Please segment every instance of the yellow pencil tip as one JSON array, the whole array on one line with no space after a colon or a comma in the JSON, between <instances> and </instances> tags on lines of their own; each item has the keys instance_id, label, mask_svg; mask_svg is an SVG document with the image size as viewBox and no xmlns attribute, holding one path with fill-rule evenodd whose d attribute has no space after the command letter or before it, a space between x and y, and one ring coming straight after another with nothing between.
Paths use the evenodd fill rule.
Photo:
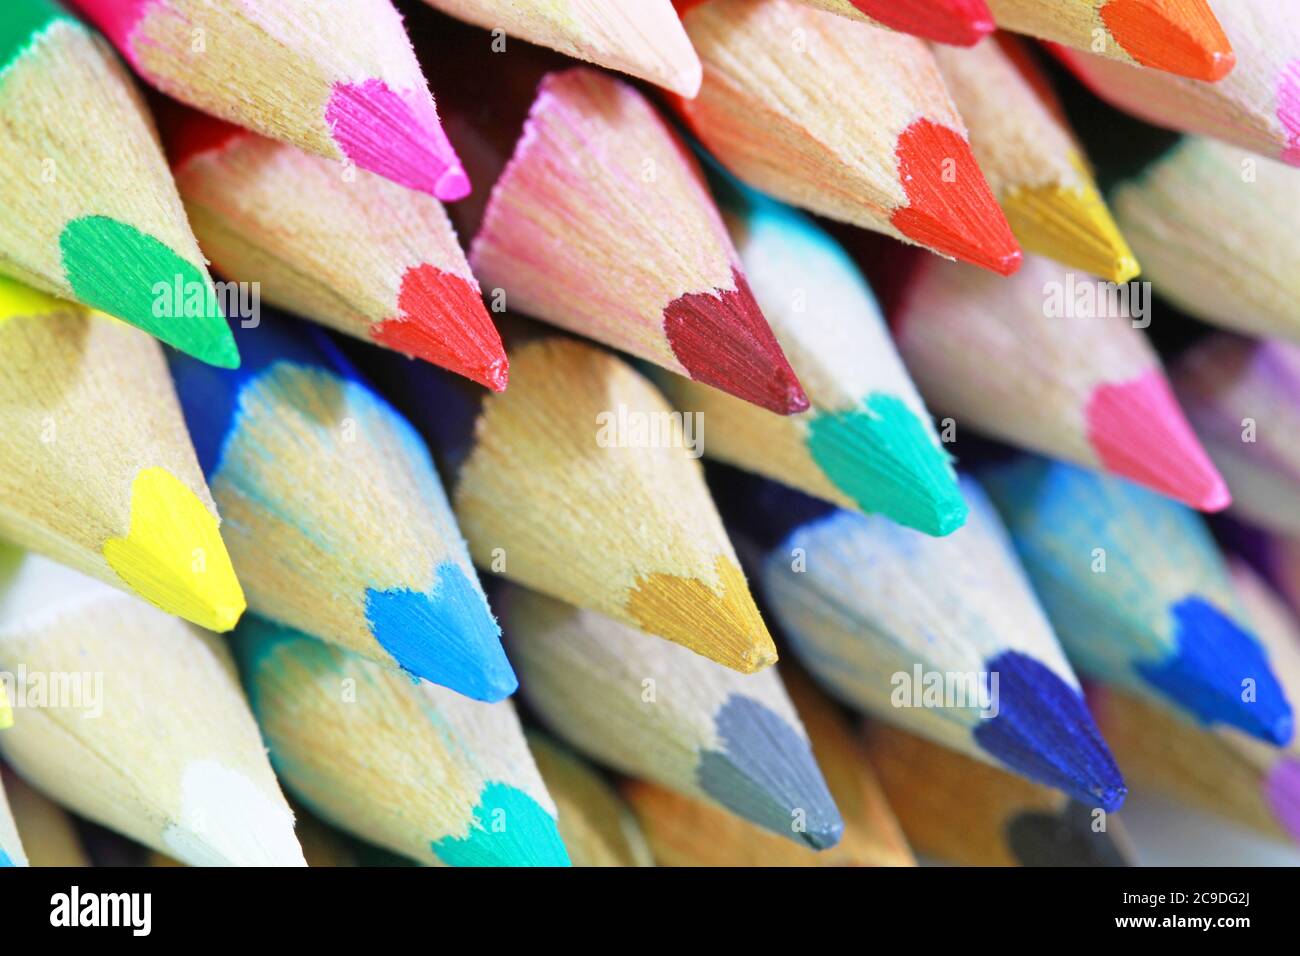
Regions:
<instances>
[{"instance_id":1,"label":"yellow pencil tip","mask_svg":"<svg viewBox=\"0 0 1300 956\"><path fill-rule=\"evenodd\" d=\"M232 630L247 605L218 529L217 521L195 494L166 469L155 467L142 470L132 484L130 526L127 537L108 540L104 547L104 559L130 588L163 610L216 632Z\"/></svg>"},{"instance_id":2,"label":"yellow pencil tip","mask_svg":"<svg viewBox=\"0 0 1300 956\"><path fill-rule=\"evenodd\" d=\"M747 674L759 671L777 662L776 648L751 596L745 578L735 563L720 556L714 567L720 583L717 590L700 580L660 572L643 576L629 597L627 609L634 622L643 630L680 644L705 657L734 670Z\"/></svg>"},{"instance_id":3,"label":"yellow pencil tip","mask_svg":"<svg viewBox=\"0 0 1300 956\"><path fill-rule=\"evenodd\" d=\"M1128 282L1140 273L1140 267L1106 204L1091 182L1078 187L1047 186L1039 188L1014 190L1002 198L1002 206L1014 233L1025 249L1116 283Z\"/></svg>"}]
</instances>

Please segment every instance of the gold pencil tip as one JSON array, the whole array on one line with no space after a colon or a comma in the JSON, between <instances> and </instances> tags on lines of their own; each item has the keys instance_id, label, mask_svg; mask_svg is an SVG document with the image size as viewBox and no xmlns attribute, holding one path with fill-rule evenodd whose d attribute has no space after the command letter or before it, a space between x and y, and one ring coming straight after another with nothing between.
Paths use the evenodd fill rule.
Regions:
<instances>
[{"instance_id":1,"label":"gold pencil tip","mask_svg":"<svg viewBox=\"0 0 1300 956\"><path fill-rule=\"evenodd\" d=\"M1002 198L1002 205L1014 233L1027 250L1116 283L1128 282L1140 273L1140 266L1101 196L1090 182L1082 187L1066 188L1054 186L1015 190Z\"/></svg>"},{"instance_id":2,"label":"gold pencil tip","mask_svg":"<svg viewBox=\"0 0 1300 956\"><path fill-rule=\"evenodd\" d=\"M700 579L662 573L643 576L630 594L627 609L634 623L644 631L678 643L709 659L741 673L752 674L772 665L777 661L776 648L749 591L745 578L737 565L727 557L718 557L715 568L719 583L717 590Z\"/></svg>"}]
</instances>

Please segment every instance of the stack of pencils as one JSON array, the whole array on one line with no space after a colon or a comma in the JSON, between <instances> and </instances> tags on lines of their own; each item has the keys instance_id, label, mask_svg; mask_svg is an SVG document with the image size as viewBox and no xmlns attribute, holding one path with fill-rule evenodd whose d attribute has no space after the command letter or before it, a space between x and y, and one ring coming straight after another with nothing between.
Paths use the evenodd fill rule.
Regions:
<instances>
[{"instance_id":1,"label":"stack of pencils","mask_svg":"<svg viewBox=\"0 0 1300 956\"><path fill-rule=\"evenodd\" d=\"M1122 807L1161 799L1282 845L1300 843L1300 298L1300 17L1276 0L4 0L0 29L0 865L467 866L1125 866L1154 861Z\"/></svg>"}]
</instances>

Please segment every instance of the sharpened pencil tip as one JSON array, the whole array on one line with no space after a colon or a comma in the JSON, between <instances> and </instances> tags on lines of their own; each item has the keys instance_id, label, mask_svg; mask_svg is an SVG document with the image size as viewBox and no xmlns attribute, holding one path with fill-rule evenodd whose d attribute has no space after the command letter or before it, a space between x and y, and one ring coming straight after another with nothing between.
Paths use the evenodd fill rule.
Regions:
<instances>
[{"instance_id":1,"label":"sharpened pencil tip","mask_svg":"<svg viewBox=\"0 0 1300 956\"><path fill-rule=\"evenodd\" d=\"M194 492L164 468L154 467L141 470L132 482L130 521L127 536L108 540L103 547L104 560L132 590L161 609L213 631L222 632L233 629L247 605L219 530L217 521Z\"/></svg>"},{"instance_id":2,"label":"sharpened pencil tip","mask_svg":"<svg viewBox=\"0 0 1300 956\"><path fill-rule=\"evenodd\" d=\"M773 832L820 850L835 846L843 835L844 823L806 740L784 719L758 701L738 693L731 694L713 717L720 748L702 752L696 775L701 789L718 803L742 817Z\"/></svg>"},{"instance_id":3,"label":"sharpened pencil tip","mask_svg":"<svg viewBox=\"0 0 1300 956\"><path fill-rule=\"evenodd\" d=\"M1206 82L1215 82L1225 77L1235 67L1235 54L1217 19L1204 0L1194 0L1181 4L1171 4L1163 0L1108 0L1100 9L1101 18L1115 40L1129 56L1143 66Z\"/></svg>"},{"instance_id":4,"label":"sharpened pencil tip","mask_svg":"<svg viewBox=\"0 0 1300 956\"><path fill-rule=\"evenodd\" d=\"M458 564L447 560L437 567L435 584L428 594L405 589L369 590L366 597L366 617L376 641L409 673L477 700L495 702L510 696L517 687L517 679L500 642L500 630L482 595Z\"/></svg>"},{"instance_id":5,"label":"sharpened pencil tip","mask_svg":"<svg viewBox=\"0 0 1300 956\"><path fill-rule=\"evenodd\" d=\"M398 297L399 316L371 326L370 335L380 345L434 364L466 377L495 391L504 390L508 375L508 362L499 333L484 306L478 285L470 280L427 262L407 269L403 275Z\"/></svg>"},{"instance_id":6,"label":"sharpened pencil tip","mask_svg":"<svg viewBox=\"0 0 1300 956\"><path fill-rule=\"evenodd\" d=\"M664 310L663 328L674 355L692 379L714 387L781 415L795 414L809 409L809 400L753 296L744 275L738 269L732 268L733 289L716 289L706 293L690 293L673 300Z\"/></svg>"},{"instance_id":7,"label":"sharpened pencil tip","mask_svg":"<svg viewBox=\"0 0 1300 956\"><path fill-rule=\"evenodd\" d=\"M926 119L916 120L900 135L896 147L899 178L908 197L908 206L898 209L891 218L891 224L910 240L944 255L965 261L1006 276L1018 271L1024 256L999 205L995 200L966 139L956 131Z\"/></svg>"},{"instance_id":8,"label":"sharpened pencil tip","mask_svg":"<svg viewBox=\"0 0 1300 956\"><path fill-rule=\"evenodd\" d=\"M885 26L941 43L960 46L972 46L997 28L985 0L851 0L855 6L872 19Z\"/></svg>"},{"instance_id":9,"label":"sharpened pencil tip","mask_svg":"<svg viewBox=\"0 0 1300 956\"><path fill-rule=\"evenodd\" d=\"M992 705L996 712L991 716L981 716L973 735L981 749L1009 768L1037 782L1054 787L1090 805L1112 811L1120 808L1128 791L1119 770L1086 707L1081 693L1040 661L1018 651L1007 651L987 662ZM991 681L997 675L996 693Z\"/></svg>"},{"instance_id":10,"label":"sharpened pencil tip","mask_svg":"<svg viewBox=\"0 0 1300 956\"><path fill-rule=\"evenodd\" d=\"M431 844L433 852L444 864L459 867L569 867L570 859L554 818L526 793L505 783L491 782L485 786L465 835L446 837ZM497 826L496 820L506 820L506 826Z\"/></svg>"},{"instance_id":11,"label":"sharpened pencil tip","mask_svg":"<svg viewBox=\"0 0 1300 956\"><path fill-rule=\"evenodd\" d=\"M454 201L468 195L470 184L462 164L447 138L427 90L395 91L378 79L369 79L361 83L341 84L335 87L326 109L326 118L340 152L358 166L406 187L430 194L441 200Z\"/></svg>"},{"instance_id":12,"label":"sharpened pencil tip","mask_svg":"<svg viewBox=\"0 0 1300 956\"><path fill-rule=\"evenodd\" d=\"M656 573L641 577L628 598L627 612L635 624L646 632L678 643L707 658L741 673L755 673L777 662L775 645L760 615L739 566L727 557L720 555L714 565L719 584L717 590L704 581L665 573Z\"/></svg>"},{"instance_id":13,"label":"sharpened pencil tip","mask_svg":"<svg viewBox=\"0 0 1300 956\"><path fill-rule=\"evenodd\" d=\"M1227 724L1274 745L1287 745L1293 734L1293 711L1271 668L1265 652L1255 638L1231 617L1203 598L1192 594L1170 608L1175 628L1176 652L1160 662L1139 662L1134 666L1148 685L1174 704L1206 724Z\"/></svg>"},{"instance_id":14,"label":"sharpened pencil tip","mask_svg":"<svg viewBox=\"0 0 1300 956\"><path fill-rule=\"evenodd\" d=\"M818 416L809 423L809 450L817 464L837 488L852 499L864 513L881 513L899 523L933 536L944 536L958 529L966 520L967 508L948 458L920 417L898 397L874 392L855 410Z\"/></svg>"},{"instance_id":15,"label":"sharpened pencil tip","mask_svg":"<svg viewBox=\"0 0 1300 956\"><path fill-rule=\"evenodd\" d=\"M1232 502L1227 485L1190 426L1162 371L1155 367L1132 381L1097 386L1085 410L1088 439L1105 469L1205 512L1220 511Z\"/></svg>"},{"instance_id":16,"label":"sharpened pencil tip","mask_svg":"<svg viewBox=\"0 0 1300 956\"><path fill-rule=\"evenodd\" d=\"M1064 188L1056 186L1012 190L1000 197L1002 207L1015 235L1027 251L1039 254L1118 284L1130 281L1140 273L1140 266L1099 193L1090 185L1084 188Z\"/></svg>"}]
</instances>

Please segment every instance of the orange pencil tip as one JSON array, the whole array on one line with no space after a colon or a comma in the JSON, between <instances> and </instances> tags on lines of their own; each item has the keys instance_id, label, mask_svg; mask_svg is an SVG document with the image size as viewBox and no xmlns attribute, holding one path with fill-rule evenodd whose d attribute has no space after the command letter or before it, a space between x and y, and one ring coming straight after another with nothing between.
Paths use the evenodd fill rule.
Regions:
<instances>
[{"instance_id":1,"label":"orange pencil tip","mask_svg":"<svg viewBox=\"0 0 1300 956\"><path fill-rule=\"evenodd\" d=\"M1176 3L1169 0L1111 0L1101 10L1102 21L1121 48L1141 65L1202 81L1215 82L1225 77L1235 66L1235 54L1215 15L1203 0Z\"/></svg>"}]
</instances>

